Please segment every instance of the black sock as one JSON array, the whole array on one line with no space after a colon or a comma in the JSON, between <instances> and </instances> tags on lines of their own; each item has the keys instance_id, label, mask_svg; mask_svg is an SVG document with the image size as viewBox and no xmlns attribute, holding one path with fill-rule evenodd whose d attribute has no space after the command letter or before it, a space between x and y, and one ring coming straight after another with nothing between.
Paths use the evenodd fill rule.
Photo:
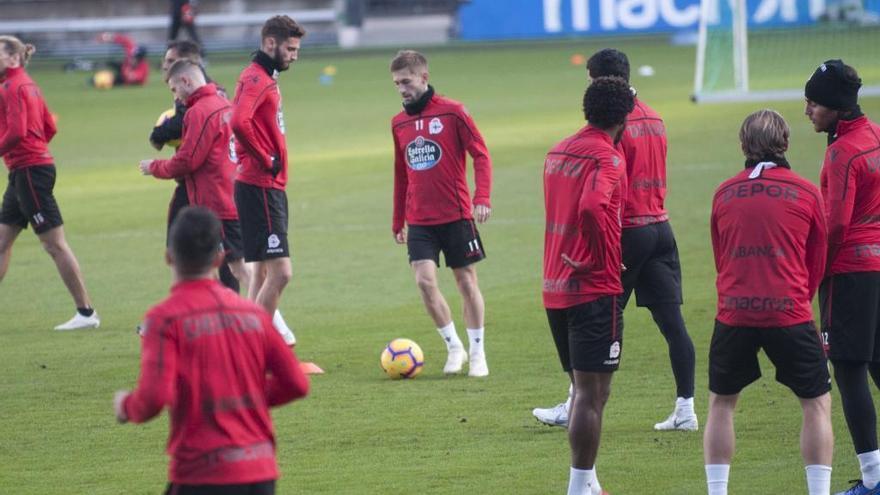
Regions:
<instances>
[{"instance_id":1,"label":"black sock","mask_svg":"<svg viewBox=\"0 0 880 495\"><path fill-rule=\"evenodd\" d=\"M90 307L77 307L77 312L81 315L85 317L91 317L94 313L94 309Z\"/></svg>"},{"instance_id":2,"label":"black sock","mask_svg":"<svg viewBox=\"0 0 880 495\"><path fill-rule=\"evenodd\" d=\"M856 453L870 452L878 449L876 418L876 413L868 381L868 364L861 362L833 361L835 379L840 393L843 410Z\"/></svg>"},{"instance_id":3,"label":"black sock","mask_svg":"<svg viewBox=\"0 0 880 495\"><path fill-rule=\"evenodd\" d=\"M669 351L669 356L677 390L677 397L690 398L694 396L695 354L694 346L685 326L679 304L659 304L648 307L654 320L667 342Z\"/></svg>"},{"instance_id":4,"label":"black sock","mask_svg":"<svg viewBox=\"0 0 880 495\"><path fill-rule=\"evenodd\" d=\"M220 266L219 271L219 276L221 284L239 294L240 289L240 285L238 281L232 272L227 263L225 263Z\"/></svg>"}]
</instances>

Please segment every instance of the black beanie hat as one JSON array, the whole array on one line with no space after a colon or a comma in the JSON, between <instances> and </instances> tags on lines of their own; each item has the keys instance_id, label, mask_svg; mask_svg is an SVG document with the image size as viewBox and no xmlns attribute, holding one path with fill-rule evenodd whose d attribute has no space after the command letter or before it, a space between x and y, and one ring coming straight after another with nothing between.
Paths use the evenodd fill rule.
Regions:
<instances>
[{"instance_id":1,"label":"black beanie hat","mask_svg":"<svg viewBox=\"0 0 880 495\"><path fill-rule=\"evenodd\" d=\"M848 67L839 58L826 61L817 68L805 85L805 98L833 110L846 111L854 109L857 105L858 91L861 86L861 80L852 68L848 68L852 71L848 78L845 71Z\"/></svg>"}]
</instances>

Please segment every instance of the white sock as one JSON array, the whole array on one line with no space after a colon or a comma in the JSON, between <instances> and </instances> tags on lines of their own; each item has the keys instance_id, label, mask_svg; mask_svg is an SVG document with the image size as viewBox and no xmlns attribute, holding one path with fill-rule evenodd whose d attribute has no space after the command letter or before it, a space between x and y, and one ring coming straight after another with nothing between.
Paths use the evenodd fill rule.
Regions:
<instances>
[{"instance_id":1,"label":"white sock","mask_svg":"<svg viewBox=\"0 0 880 495\"><path fill-rule=\"evenodd\" d=\"M681 417L686 416L690 416L694 415L694 397L686 398L678 397L676 401L675 411L677 416Z\"/></svg>"},{"instance_id":2,"label":"white sock","mask_svg":"<svg viewBox=\"0 0 880 495\"><path fill-rule=\"evenodd\" d=\"M830 466L820 465L807 465L805 468L809 495L830 495L830 488L832 468Z\"/></svg>"},{"instance_id":3,"label":"white sock","mask_svg":"<svg viewBox=\"0 0 880 495\"><path fill-rule=\"evenodd\" d=\"M602 495L602 489L598 477L595 464L593 470L593 481L591 485L591 495Z\"/></svg>"},{"instance_id":4,"label":"white sock","mask_svg":"<svg viewBox=\"0 0 880 495\"><path fill-rule=\"evenodd\" d=\"M463 345L457 334L455 327L454 322L451 322L442 328L438 328L438 332L444 340L448 349L446 350L459 349L463 348Z\"/></svg>"},{"instance_id":5,"label":"white sock","mask_svg":"<svg viewBox=\"0 0 880 495\"><path fill-rule=\"evenodd\" d=\"M484 328L473 329L469 328L468 327L467 331L469 342L469 354L484 354Z\"/></svg>"},{"instance_id":6,"label":"white sock","mask_svg":"<svg viewBox=\"0 0 880 495\"><path fill-rule=\"evenodd\" d=\"M856 455L859 460L863 483L866 488L873 489L880 481L880 449Z\"/></svg>"},{"instance_id":7,"label":"white sock","mask_svg":"<svg viewBox=\"0 0 880 495\"><path fill-rule=\"evenodd\" d=\"M571 467L569 485L567 495L591 495L591 486L595 478L595 474L594 470L584 470Z\"/></svg>"},{"instance_id":8,"label":"white sock","mask_svg":"<svg viewBox=\"0 0 880 495\"><path fill-rule=\"evenodd\" d=\"M727 489L730 466L729 464L707 464L705 467L708 491L708 495L727 495Z\"/></svg>"},{"instance_id":9,"label":"white sock","mask_svg":"<svg viewBox=\"0 0 880 495\"><path fill-rule=\"evenodd\" d=\"M295 345L296 343L296 339L292 329L289 328L279 310L276 309L273 315L272 322L273 320L273 325L282 337L288 346Z\"/></svg>"}]
</instances>

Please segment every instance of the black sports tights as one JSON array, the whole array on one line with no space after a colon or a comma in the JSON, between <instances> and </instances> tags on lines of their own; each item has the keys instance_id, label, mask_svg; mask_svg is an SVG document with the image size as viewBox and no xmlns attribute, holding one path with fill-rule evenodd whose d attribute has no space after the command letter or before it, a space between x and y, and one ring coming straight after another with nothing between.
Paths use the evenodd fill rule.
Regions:
<instances>
[{"instance_id":1,"label":"black sports tights","mask_svg":"<svg viewBox=\"0 0 880 495\"><path fill-rule=\"evenodd\" d=\"M863 362L841 361L833 361L835 380L840 391L843 410L852 439L855 450L857 454L873 451L878 449L876 413L867 376L869 369L875 383L880 388L880 369L877 364L870 365Z\"/></svg>"},{"instance_id":2,"label":"black sports tights","mask_svg":"<svg viewBox=\"0 0 880 495\"><path fill-rule=\"evenodd\" d=\"M667 342L670 361L676 385L678 397L689 398L694 397L695 353L694 346L686 328L682 315L680 305L676 304L659 304L648 306L654 320Z\"/></svg>"}]
</instances>

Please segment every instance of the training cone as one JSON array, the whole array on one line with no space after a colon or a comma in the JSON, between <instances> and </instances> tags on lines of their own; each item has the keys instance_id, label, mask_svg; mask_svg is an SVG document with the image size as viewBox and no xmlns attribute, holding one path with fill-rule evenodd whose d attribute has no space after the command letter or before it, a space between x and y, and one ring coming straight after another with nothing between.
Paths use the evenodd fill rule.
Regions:
<instances>
[{"instance_id":1,"label":"training cone","mask_svg":"<svg viewBox=\"0 0 880 495\"><path fill-rule=\"evenodd\" d=\"M318 374L324 374L324 370L312 362L301 362L300 365L301 369L304 373L309 375Z\"/></svg>"}]
</instances>

